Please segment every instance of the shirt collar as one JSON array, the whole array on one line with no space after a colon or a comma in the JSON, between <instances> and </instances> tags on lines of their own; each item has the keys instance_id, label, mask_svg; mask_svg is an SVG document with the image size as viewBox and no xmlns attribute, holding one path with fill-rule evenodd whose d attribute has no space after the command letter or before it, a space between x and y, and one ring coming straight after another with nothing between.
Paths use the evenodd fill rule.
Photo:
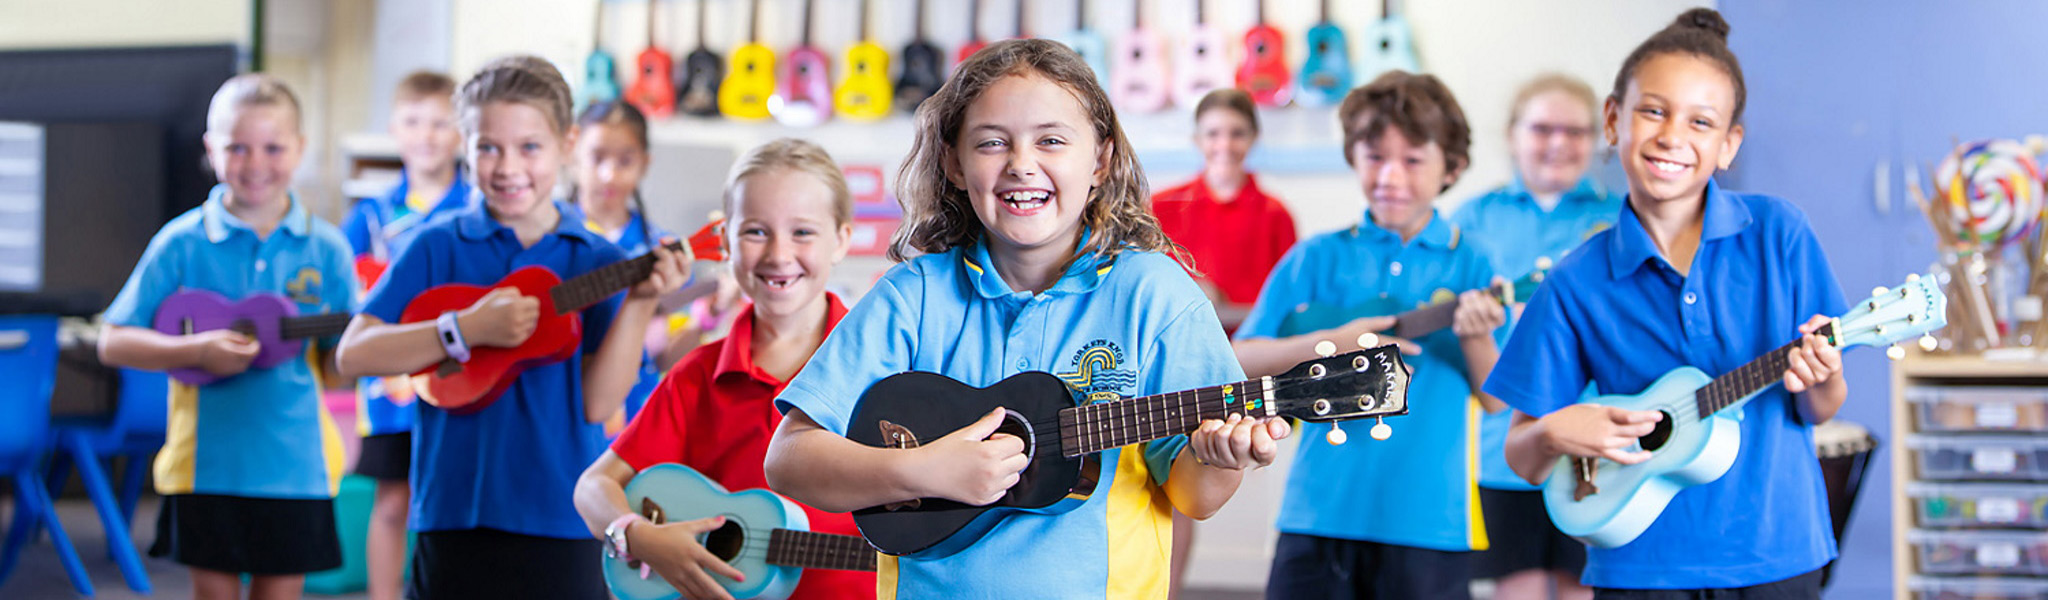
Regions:
<instances>
[{"instance_id":1,"label":"shirt collar","mask_svg":"<svg viewBox=\"0 0 2048 600\"><path fill-rule=\"evenodd\" d=\"M1205 176L1198 174L1195 179L1196 183L1194 190L1196 195L1196 200L1218 203L1220 201L1214 191L1208 184ZM1247 172L1243 183L1239 188L1232 200L1239 201L1249 197L1259 192L1255 177L1252 173Z\"/></svg>"},{"instance_id":2,"label":"shirt collar","mask_svg":"<svg viewBox=\"0 0 2048 600\"><path fill-rule=\"evenodd\" d=\"M1432 208L1430 221L1425 227L1412 241L1440 249L1455 249L1459 243L1461 236L1460 231L1446 220L1436 209ZM1363 222L1353 230L1358 233L1376 239L1390 239L1397 244L1401 243L1398 233L1380 226L1373 220L1368 209Z\"/></svg>"},{"instance_id":3,"label":"shirt collar","mask_svg":"<svg viewBox=\"0 0 2048 600\"><path fill-rule=\"evenodd\" d=\"M988 250L985 238L960 249L960 256L967 275L977 292L984 298L993 299L1017 294L992 266L993 262ZM1096 253L1088 252L1077 256L1062 275L1046 293L1083 293L1095 290L1114 265L1114 261L1102 261ZM1091 234L1089 230L1084 229L1075 250L1086 247Z\"/></svg>"},{"instance_id":4,"label":"shirt collar","mask_svg":"<svg viewBox=\"0 0 2048 600\"><path fill-rule=\"evenodd\" d=\"M207 237L210 242L219 243L229 239L235 230L254 232L247 223L231 214L225 207L225 199L231 189L225 184L217 184L211 190L207 199L202 206L202 219ZM280 221L278 229L296 237L304 237L310 232L312 215L297 199L295 194L288 192L289 209Z\"/></svg>"},{"instance_id":5,"label":"shirt collar","mask_svg":"<svg viewBox=\"0 0 2048 600\"><path fill-rule=\"evenodd\" d=\"M1618 279L1632 273L1651 260L1662 256L1631 206L1625 200L1619 221L1610 240L1610 269L1612 277ZM1721 189L1715 181L1710 179L1705 190L1705 203L1700 246L1703 251L1706 241L1736 235L1749 226L1755 220L1744 202Z\"/></svg>"},{"instance_id":6,"label":"shirt collar","mask_svg":"<svg viewBox=\"0 0 2048 600\"><path fill-rule=\"evenodd\" d=\"M511 230L491 217L485 200L478 199L464 208L462 213L456 216L458 234L467 239L474 241L487 239L500 231L510 234ZM552 200L553 204L561 215L553 233L583 241L587 243L605 241L602 237L589 229L584 222L585 218L582 212L574 206L561 200Z\"/></svg>"},{"instance_id":7,"label":"shirt collar","mask_svg":"<svg viewBox=\"0 0 2048 600\"><path fill-rule=\"evenodd\" d=\"M757 368L753 360L751 349L751 333L754 317L754 306L749 304L734 321L725 337L716 362L712 376L715 381L731 376L746 377L766 384L779 386L784 383ZM828 334L846 314L847 308L836 294L826 292L827 308L825 330Z\"/></svg>"}]
</instances>

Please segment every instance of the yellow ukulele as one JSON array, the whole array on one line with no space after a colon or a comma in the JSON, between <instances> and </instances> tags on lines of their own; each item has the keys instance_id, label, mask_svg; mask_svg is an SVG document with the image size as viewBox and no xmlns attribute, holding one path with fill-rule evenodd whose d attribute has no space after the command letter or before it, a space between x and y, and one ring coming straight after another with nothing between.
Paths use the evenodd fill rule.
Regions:
<instances>
[{"instance_id":1,"label":"yellow ukulele","mask_svg":"<svg viewBox=\"0 0 2048 600\"><path fill-rule=\"evenodd\" d=\"M734 120L760 120L770 116L768 101L775 91L775 53L760 41L758 26L759 0L753 0L750 11L750 40L733 51L725 80L718 86L718 108L721 113Z\"/></svg>"},{"instance_id":2,"label":"yellow ukulele","mask_svg":"<svg viewBox=\"0 0 2048 600\"><path fill-rule=\"evenodd\" d=\"M886 116L891 111L893 88L888 79L890 56L886 50L874 42L870 34L867 1L863 0L858 4L861 15L861 39L846 50L847 76L834 92L835 109L845 117L858 120L875 120Z\"/></svg>"}]
</instances>

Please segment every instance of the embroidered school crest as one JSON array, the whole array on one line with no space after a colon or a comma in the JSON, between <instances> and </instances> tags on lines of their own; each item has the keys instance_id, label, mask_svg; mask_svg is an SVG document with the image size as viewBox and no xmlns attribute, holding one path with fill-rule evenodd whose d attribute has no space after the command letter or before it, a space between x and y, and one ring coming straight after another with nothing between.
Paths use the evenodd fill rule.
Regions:
<instances>
[{"instance_id":1,"label":"embroidered school crest","mask_svg":"<svg viewBox=\"0 0 2048 600\"><path fill-rule=\"evenodd\" d=\"M1070 362L1071 372L1054 373L1088 403L1118 400L1124 397L1124 392L1137 383L1137 370L1133 367L1124 369L1125 356L1119 345L1109 341L1098 339L1088 343L1075 353Z\"/></svg>"},{"instance_id":2,"label":"embroidered school crest","mask_svg":"<svg viewBox=\"0 0 2048 600\"><path fill-rule=\"evenodd\" d=\"M307 266L301 268L285 286L289 297L295 302L308 305L320 305L321 301L319 293L322 283L322 273L317 267Z\"/></svg>"}]
</instances>

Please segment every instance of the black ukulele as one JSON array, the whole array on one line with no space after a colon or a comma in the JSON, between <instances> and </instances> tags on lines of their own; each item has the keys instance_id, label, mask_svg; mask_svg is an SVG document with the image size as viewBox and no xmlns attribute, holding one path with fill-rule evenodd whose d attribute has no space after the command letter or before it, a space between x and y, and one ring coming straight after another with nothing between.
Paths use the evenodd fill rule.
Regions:
<instances>
[{"instance_id":1,"label":"black ukulele","mask_svg":"<svg viewBox=\"0 0 2048 600\"><path fill-rule=\"evenodd\" d=\"M679 66L676 79L679 83L676 92L681 110L686 114L709 117L718 115L718 85L724 78L724 59L708 47L706 33L706 13L705 6L710 0L698 0L697 45Z\"/></svg>"},{"instance_id":2,"label":"black ukulele","mask_svg":"<svg viewBox=\"0 0 2048 600\"><path fill-rule=\"evenodd\" d=\"M864 392L849 422L847 437L870 447L915 448L924 440L935 440L973 423L1000 406L1009 414L997 431L1021 437L1030 462L1009 492L990 506L972 506L945 499L926 498L854 511L853 519L868 543L884 554L941 558L968 547L1013 511L1058 515L1080 506L1094 490L1101 470L1097 452L1191 432L1205 419L1219 419L1235 413L1253 417L1283 416L1307 421L1326 422L1407 414L1406 395L1410 370L1392 344L1301 363L1285 374L1179 392L1077 406L1072 390L1057 376L1039 371L1020 373L986 388L975 388L934 373L908 372L882 379Z\"/></svg>"},{"instance_id":3,"label":"black ukulele","mask_svg":"<svg viewBox=\"0 0 2048 600\"><path fill-rule=\"evenodd\" d=\"M942 51L930 42L924 32L924 16L925 0L917 0L916 5L914 38L899 52L903 66L895 87L896 102L907 112L915 113L917 106L926 98L935 93L944 82L945 74L945 65Z\"/></svg>"}]
</instances>

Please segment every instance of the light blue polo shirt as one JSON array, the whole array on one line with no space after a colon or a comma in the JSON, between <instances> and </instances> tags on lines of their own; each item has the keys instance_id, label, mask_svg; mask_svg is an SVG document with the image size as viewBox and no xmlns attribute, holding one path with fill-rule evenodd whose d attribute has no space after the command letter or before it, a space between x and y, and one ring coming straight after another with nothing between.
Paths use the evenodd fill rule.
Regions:
<instances>
[{"instance_id":1,"label":"light blue polo shirt","mask_svg":"<svg viewBox=\"0 0 2048 600\"><path fill-rule=\"evenodd\" d=\"M424 213L413 211L406 201L410 193L410 179L402 173L399 183L383 196L363 199L356 203L342 229L357 257L370 256L389 262L416 234L417 227L427 221L456 212L471 202L472 187L460 165L449 189ZM358 433L365 436L411 432L414 421L411 401L402 406L392 400L386 390L386 377L360 378L357 387L358 409Z\"/></svg>"},{"instance_id":2,"label":"light blue polo shirt","mask_svg":"<svg viewBox=\"0 0 2048 600\"><path fill-rule=\"evenodd\" d=\"M261 498L306 499L331 497L335 493L344 457L338 434L321 401L321 382L307 358L315 347L332 348L336 339L323 339L307 345L307 355L266 369L255 369L199 388L171 380L166 440L153 465L157 491L162 494L214 494ZM291 297L301 315L355 310L357 289L348 243L337 228L314 217L295 196L278 227L263 239L224 206L229 187L216 184L205 203L169 221L151 241L131 275L105 314L108 324L151 329L159 306L169 295L182 290L207 290L235 300L265 293Z\"/></svg>"},{"instance_id":3,"label":"light blue polo shirt","mask_svg":"<svg viewBox=\"0 0 2048 600\"><path fill-rule=\"evenodd\" d=\"M912 370L938 373L979 388L1025 371L1047 371L1068 380L1078 399L1095 402L1197 388L1242 380L1242 373L1208 299L1176 262L1156 252L1126 251L1107 264L1090 255L1081 256L1049 290L1039 294L1013 291L992 267L986 247L976 244L916 258L891 268L835 328L811 360L776 400L779 409L799 408L825 428L842 435L859 397L871 384L887 376ZM1170 506L1161 487L1187 437L1177 436L1100 453L1102 482L1082 506L1061 515L1011 514L973 546L944 559L883 558L881 580L896 586L880 590L882 598L1009 598L1164 597L1171 533Z\"/></svg>"},{"instance_id":4,"label":"light blue polo shirt","mask_svg":"<svg viewBox=\"0 0 2048 600\"><path fill-rule=\"evenodd\" d=\"M1604 394L1639 392L1668 371L1688 365L1716 377L1799 337L1797 327L1815 314L1841 315L1846 305L1821 247L1800 209L1777 197L1726 191L1709 183L1699 247L1687 276L1680 276L1661 255L1632 210L1623 210L1615 228L1597 234L1560 264L1528 305L1484 389L1525 413L1541 417L1576 402L1589 382ZM1591 548L1582 578L1588 585L1617 588L1682 589L1742 587L1781 580L1817 569L1836 555L1823 483L1814 451L1810 424L1800 422L1791 395L1774 385L1742 407L1741 448L1731 469L1718 480L1679 492L1654 523L1632 543L1613 549Z\"/></svg>"},{"instance_id":5,"label":"light blue polo shirt","mask_svg":"<svg viewBox=\"0 0 2048 600\"><path fill-rule=\"evenodd\" d=\"M586 220L586 226L594 232L613 241L631 258L649 252L653 243L665 237L679 237L645 219L639 212L630 212L629 220L614 240L595 223ZM637 381L626 397L624 409L628 420L636 416L659 383L662 373L655 363L652 356L643 351L642 359Z\"/></svg>"},{"instance_id":6,"label":"light blue polo shirt","mask_svg":"<svg viewBox=\"0 0 2048 600\"><path fill-rule=\"evenodd\" d=\"M1622 209L1621 199L1606 193L1591 177L1582 178L1576 186L1562 194L1556 207L1545 212L1518 176L1513 182L1466 203L1450 219L1468 235L1481 240L1496 274L1514 281L1533 271L1540 258L1554 263L1596 233L1612 226ZM1483 415L1481 430L1481 487L1514 490L1538 490L1513 473L1506 463L1502 450L1513 412L1503 410Z\"/></svg>"},{"instance_id":7,"label":"light blue polo shirt","mask_svg":"<svg viewBox=\"0 0 2048 600\"><path fill-rule=\"evenodd\" d=\"M530 367L491 406L473 414L455 415L422 402L414 403L417 420L413 442L410 528L416 532L486 528L541 537L584 540L589 535L571 502L575 480L605 449L602 425L585 421L582 394L583 356L599 347L623 298L616 295L582 311L582 350L567 360ZM586 229L581 213L570 204L554 202L562 216L556 230L524 248L513 231L490 218L483 202L474 202L448 217L425 224L371 292L362 312L396 323L411 300L433 286L454 283L490 286L520 267L544 266L565 280L626 258L621 249Z\"/></svg>"},{"instance_id":8,"label":"light blue polo shirt","mask_svg":"<svg viewBox=\"0 0 2048 600\"><path fill-rule=\"evenodd\" d=\"M1410 414L1387 421L1395 433L1382 442L1357 434L1344 446L1333 446L1324 441L1331 424L1301 423L1297 461L1289 475L1277 526L1281 532L1452 551L1484 549L1486 545L1476 494L1479 410L1466 376L1467 365L1455 334L1447 328L1414 340L1423 347L1423 355L1403 357L1414 369L1408 392ZM1361 226L1315 236L1294 246L1275 268L1252 311L1235 334L1241 339L1285 337L1309 332L1282 330L1288 313L1306 305L1351 306L1386 299L1403 311L1487 285L1494 274L1475 241L1433 211L1428 225L1405 245L1398 234L1374 224L1368 214ZM1354 435L1371 424L1352 423ZM1330 340L1344 347L1356 341Z\"/></svg>"}]
</instances>

